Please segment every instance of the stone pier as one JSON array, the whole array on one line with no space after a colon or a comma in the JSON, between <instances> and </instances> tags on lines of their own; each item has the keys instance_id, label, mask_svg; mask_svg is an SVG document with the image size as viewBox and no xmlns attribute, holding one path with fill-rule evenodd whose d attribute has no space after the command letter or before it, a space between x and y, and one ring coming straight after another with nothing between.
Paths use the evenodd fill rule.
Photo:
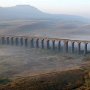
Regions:
<instances>
[{"instance_id":1,"label":"stone pier","mask_svg":"<svg viewBox=\"0 0 90 90\"><path fill-rule=\"evenodd\" d=\"M50 40L47 40L47 49L50 49Z\"/></svg>"},{"instance_id":2,"label":"stone pier","mask_svg":"<svg viewBox=\"0 0 90 90\"><path fill-rule=\"evenodd\" d=\"M75 42L71 42L72 46L72 53L74 53L75 45L74 47Z\"/></svg>"},{"instance_id":3,"label":"stone pier","mask_svg":"<svg viewBox=\"0 0 90 90\"><path fill-rule=\"evenodd\" d=\"M34 39L32 38L30 43L32 48L34 48Z\"/></svg>"},{"instance_id":4,"label":"stone pier","mask_svg":"<svg viewBox=\"0 0 90 90\"><path fill-rule=\"evenodd\" d=\"M11 45L14 45L14 37L11 37Z\"/></svg>"},{"instance_id":5,"label":"stone pier","mask_svg":"<svg viewBox=\"0 0 90 90\"><path fill-rule=\"evenodd\" d=\"M39 48L39 39L36 39L36 48Z\"/></svg>"},{"instance_id":6,"label":"stone pier","mask_svg":"<svg viewBox=\"0 0 90 90\"><path fill-rule=\"evenodd\" d=\"M28 40L29 39L25 38L25 45L27 48L28 44Z\"/></svg>"},{"instance_id":7,"label":"stone pier","mask_svg":"<svg viewBox=\"0 0 90 90\"><path fill-rule=\"evenodd\" d=\"M82 53L81 52L81 42L79 42L78 45L78 54Z\"/></svg>"},{"instance_id":8,"label":"stone pier","mask_svg":"<svg viewBox=\"0 0 90 90\"><path fill-rule=\"evenodd\" d=\"M15 44L17 47L18 43L18 38L15 38Z\"/></svg>"},{"instance_id":9,"label":"stone pier","mask_svg":"<svg viewBox=\"0 0 90 90\"><path fill-rule=\"evenodd\" d=\"M59 41L58 44L58 51L61 51L61 41Z\"/></svg>"},{"instance_id":10,"label":"stone pier","mask_svg":"<svg viewBox=\"0 0 90 90\"><path fill-rule=\"evenodd\" d=\"M65 52L68 53L68 41L66 41L64 42L65 48Z\"/></svg>"},{"instance_id":11,"label":"stone pier","mask_svg":"<svg viewBox=\"0 0 90 90\"><path fill-rule=\"evenodd\" d=\"M44 39L42 39L41 42L41 47L43 50L44 46Z\"/></svg>"},{"instance_id":12,"label":"stone pier","mask_svg":"<svg viewBox=\"0 0 90 90\"><path fill-rule=\"evenodd\" d=\"M87 53L87 47L88 43L85 43L84 51L84 55L88 54Z\"/></svg>"},{"instance_id":13,"label":"stone pier","mask_svg":"<svg viewBox=\"0 0 90 90\"><path fill-rule=\"evenodd\" d=\"M7 37L6 40L8 42L6 42L8 46L10 43L9 37Z\"/></svg>"},{"instance_id":14,"label":"stone pier","mask_svg":"<svg viewBox=\"0 0 90 90\"><path fill-rule=\"evenodd\" d=\"M20 45L23 46L23 38L20 38Z\"/></svg>"},{"instance_id":15,"label":"stone pier","mask_svg":"<svg viewBox=\"0 0 90 90\"><path fill-rule=\"evenodd\" d=\"M53 40L52 42L53 46L52 44L53 50L55 50L55 40Z\"/></svg>"}]
</instances>

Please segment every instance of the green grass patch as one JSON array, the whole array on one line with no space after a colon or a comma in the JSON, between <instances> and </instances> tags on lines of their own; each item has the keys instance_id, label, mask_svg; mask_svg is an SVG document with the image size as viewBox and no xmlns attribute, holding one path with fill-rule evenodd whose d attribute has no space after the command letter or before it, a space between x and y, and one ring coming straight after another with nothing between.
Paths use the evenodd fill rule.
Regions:
<instances>
[{"instance_id":1,"label":"green grass patch","mask_svg":"<svg viewBox=\"0 0 90 90\"><path fill-rule=\"evenodd\" d=\"M0 78L0 84L4 84L3 85L7 84L11 82L11 80L7 78Z\"/></svg>"}]
</instances>

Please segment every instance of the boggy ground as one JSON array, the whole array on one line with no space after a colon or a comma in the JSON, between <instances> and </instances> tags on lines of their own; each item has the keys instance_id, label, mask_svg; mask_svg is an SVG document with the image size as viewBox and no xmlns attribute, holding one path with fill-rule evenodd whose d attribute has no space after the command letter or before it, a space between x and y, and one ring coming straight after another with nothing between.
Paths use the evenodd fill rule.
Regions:
<instances>
[{"instance_id":1,"label":"boggy ground","mask_svg":"<svg viewBox=\"0 0 90 90\"><path fill-rule=\"evenodd\" d=\"M40 74L32 76L24 77L19 77L15 79L8 79L6 78L0 79L0 90L90 90L90 74L89 76L90 70L90 65L88 70L86 67L78 69L72 70L63 71L59 72L53 72Z\"/></svg>"},{"instance_id":2,"label":"boggy ground","mask_svg":"<svg viewBox=\"0 0 90 90\"><path fill-rule=\"evenodd\" d=\"M10 82L10 80L8 80L9 83L5 85L5 83L3 86L3 83L0 87L0 90L72 90L79 87L83 86L85 82L85 78L86 78L88 74L84 71L80 69L75 69L77 70L73 70L58 72L54 72L43 74L32 76L24 77L20 77Z\"/></svg>"}]
</instances>

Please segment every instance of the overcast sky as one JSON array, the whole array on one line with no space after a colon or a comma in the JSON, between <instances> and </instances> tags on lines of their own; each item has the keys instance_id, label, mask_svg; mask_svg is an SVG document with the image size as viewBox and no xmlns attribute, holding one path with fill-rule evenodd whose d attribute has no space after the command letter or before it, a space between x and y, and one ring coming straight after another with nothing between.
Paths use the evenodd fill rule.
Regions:
<instances>
[{"instance_id":1,"label":"overcast sky","mask_svg":"<svg viewBox=\"0 0 90 90\"><path fill-rule=\"evenodd\" d=\"M41 10L45 12L51 13L66 14L70 14L79 15L83 16L90 17L90 0L0 0L0 6L5 7L9 7L13 6L18 5L26 4L34 6Z\"/></svg>"}]
</instances>

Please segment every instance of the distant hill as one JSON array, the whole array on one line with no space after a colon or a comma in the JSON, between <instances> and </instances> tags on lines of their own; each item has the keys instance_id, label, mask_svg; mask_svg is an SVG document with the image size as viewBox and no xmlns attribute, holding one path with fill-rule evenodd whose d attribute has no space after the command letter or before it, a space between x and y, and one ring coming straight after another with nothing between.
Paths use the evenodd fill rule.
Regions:
<instances>
[{"instance_id":1,"label":"distant hill","mask_svg":"<svg viewBox=\"0 0 90 90\"><path fill-rule=\"evenodd\" d=\"M78 16L71 15L57 14L51 14L45 13L41 11L34 7L27 5L16 5L18 6L8 7L0 7L0 19L66 19L64 20L69 19L75 20L78 19L76 20L80 19L84 19L82 17Z\"/></svg>"}]
</instances>

